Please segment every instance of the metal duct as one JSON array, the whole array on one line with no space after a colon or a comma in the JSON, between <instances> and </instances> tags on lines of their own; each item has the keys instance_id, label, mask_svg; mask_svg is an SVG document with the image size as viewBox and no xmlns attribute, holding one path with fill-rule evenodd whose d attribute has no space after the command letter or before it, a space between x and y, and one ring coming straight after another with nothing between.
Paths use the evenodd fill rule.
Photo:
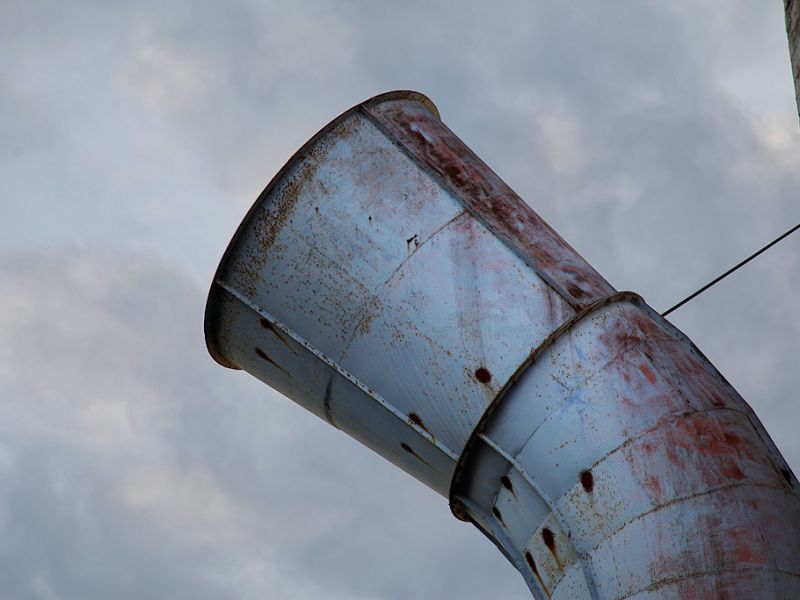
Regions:
<instances>
[{"instance_id":1,"label":"metal duct","mask_svg":"<svg viewBox=\"0 0 800 600\"><path fill-rule=\"evenodd\" d=\"M264 190L233 237L210 288L205 327L209 352L223 366L245 370L363 443L447 498L456 517L476 524L518 568L537 598L652 599L660 598L800 598L800 500L798 482L752 410L685 336L632 293L618 293L443 124L432 101L415 92L392 92L364 102L332 121L295 155Z\"/></svg>"}]
</instances>

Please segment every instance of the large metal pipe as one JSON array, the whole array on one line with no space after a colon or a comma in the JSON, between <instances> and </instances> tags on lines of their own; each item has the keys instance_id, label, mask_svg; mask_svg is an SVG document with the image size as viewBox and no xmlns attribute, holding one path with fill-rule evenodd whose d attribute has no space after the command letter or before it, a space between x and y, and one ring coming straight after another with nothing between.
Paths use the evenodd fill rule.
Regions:
<instances>
[{"instance_id":1,"label":"large metal pipe","mask_svg":"<svg viewBox=\"0 0 800 600\"><path fill-rule=\"evenodd\" d=\"M368 100L336 118L302 148L263 191L232 239L211 286L205 322L208 350L221 365L245 370L365 444L447 498L456 517L476 524L518 568L536 597L613 599L700 598L800 598L800 499L797 480L752 410L686 337L632 293L618 293L443 124L432 101L415 92L393 92Z\"/></svg>"}]
</instances>

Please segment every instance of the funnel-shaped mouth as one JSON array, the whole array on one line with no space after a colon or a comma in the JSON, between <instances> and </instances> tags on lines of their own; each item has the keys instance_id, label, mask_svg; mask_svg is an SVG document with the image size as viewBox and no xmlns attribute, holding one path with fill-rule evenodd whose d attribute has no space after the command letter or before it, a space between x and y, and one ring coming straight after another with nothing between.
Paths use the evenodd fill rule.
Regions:
<instances>
[{"instance_id":1,"label":"funnel-shaped mouth","mask_svg":"<svg viewBox=\"0 0 800 600\"><path fill-rule=\"evenodd\" d=\"M797 481L751 409L689 340L633 293L618 293L442 122L433 103L417 92L392 92L367 100L334 119L295 154L261 194L237 230L216 272L206 309L205 330L209 353L223 366L245 370L367 446L450 500L454 515L475 524L504 552L539 597L612 599L654 597L718 597L720 589L737 598L800 597L800 500Z\"/></svg>"},{"instance_id":2,"label":"funnel-shaped mouth","mask_svg":"<svg viewBox=\"0 0 800 600\"><path fill-rule=\"evenodd\" d=\"M220 322L221 314L219 296L220 292L216 283L227 267L228 258L239 239L241 232L247 228L258 207L267 199L274 188L297 163L301 161L317 144L321 138L353 114L364 107L377 105L386 102L401 100L419 103L439 119L440 114L435 104L424 94L409 90L395 90L374 96L350 108L332 120L322 128L299 149L295 153L265 187L247 213L232 237L220 261L211 284L204 316L204 330L207 349L212 358L219 364L227 368L239 370L238 366L232 363L219 349L219 335L225 335Z\"/></svg>"},{"instance_id":3,"label":"funnel-shaped mouth","mask_svg":"<svg viewBox=\"0 0 800 600\"><path fill-rule=\"evenodd\" d=\"M223 366L248 371L334 425L345 430L446 497L458 458L478 420L539 343L575 311L615 291L442 122L432 101L415 91L385 93L361 103L330 122L295 154L265 188L236 231L215 274L206 308L205 329L208 352Z\"/></svg>"}]
</instances>

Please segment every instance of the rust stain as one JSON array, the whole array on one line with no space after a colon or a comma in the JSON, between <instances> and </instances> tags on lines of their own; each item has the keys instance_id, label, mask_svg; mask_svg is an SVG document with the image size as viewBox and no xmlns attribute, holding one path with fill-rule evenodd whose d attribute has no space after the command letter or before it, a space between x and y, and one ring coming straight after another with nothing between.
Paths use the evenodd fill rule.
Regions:
<instances>
[{"instance_id":1,"label":"rust stain","mask_svg":"<svg viewBox=\"0 0 800 600\"><path fill-rule=\"evenodd\" d=\"M777 481L781 493L787 494L785 482L794 487L791 472L768 459L771 454L752 441L760 434L745 429L744 421L727 420L710 412L732 406L745 415L736 396L707 362L682 339L675 338L648 316L627 314L614 320L600 337L614 361L610 365L628 385L620 388L619 410L623 422L625 459L651 498L664 500L652 512L681 500L710 494L701 484L718 485L721 480L735 485L755 487L753 473L767 471L772 480L756 483L765 489ZM533 261L534 267L548 276L552 290L565 290L575 305L582 305L610 287L564 242L504 184L443 125L424 116L408 120L408 110L401 109L403 123L394 122L391 110L380 112L387 128L394 124L401 142L459 195L465 208L465 222L484 234L483 225ZM771 559L762 539L780 530L774 525L762 528L765 522L754 519L749 528L733 529L712 521L694 530L715 532L718 539L697 546L718 548L719 564L729 555L738 561L762 564ZM282 245L275 241L282 227L290 227L296 209L291 198L300 194L299 185L325 185L300 173L289 182L272 207L266 207L275 229L254 234L262 247L255 252L280 252ZM601 474L596 491L593 472L588 468L577 475L592 507L601 506L610 485ZM545 527L539 534L562 572L554 531ZM556 308L567 307L567 301L552 297L557 293L548 289L546 316L556 324ZM572 561L572 534L558 527L560 552ZM669 557L663 548L656 549L663 554L663 569L669 572L669 560L681 567L688 563L687 555ZM492 381L492 374L483 365L474 371L474 378L484 385ZM411 411L406 419L413 425L433 436L417 413ZM523 555L542 588L549 596L530 552ZM259 357L288 375L290 374L258 347L254 350ZM287 341L268 319L260 323L291 349ZM409 256L421 245L417 233L406 240ZM358 332L369 330L372 317L368 307ZM489 271L500 269L489 259L472 265ZM430 468L434 468L403 441L400 446ZM516 498L510 479L504 475L499 482ZM331 378L325 393L326 414L330 414ZM536 555L549 572L551 565L545 552ZM759 504L751 497L741 502L755 511ZM494 505L491 512L505 526L500 510ZM637 436L642 434L641 453L636 457ZM598 519L612 519L598 510ZM402 138L403 133L411 136L413 143ZM254 270L250 274L255 281L260 274ZM402 256L402 240L410 231L398 239Z\"/></svg>"},{"instance_id":2,"label":"rust stain","mask_svg":"<svg viewBox=\"0 0 800 600\"><path fill-rule=\"evenodd\" d=\"M764 541L761 532L745 528L733 528L726 533L733 543L733 556L739 565L748 564L764 564L768 562L768 557L764 547Z\"/></svg>"},{"instance_id":3,"label":"rust stain","mask_svg":"<svg viewBox=\"0 0 800 600\"><path fill-rule=\"evenodd\" d=\"M546 547L551 551L555 551L555 540L553 532L548 528L543 528L541 534L543 540Z\"/></svg>"},{"instance_id":4,"label":"rust stain","mask_svg":"<svg viewBox=\"0 0 800 600\"><path fill-rule=\"evenodd\" d=\"M500 479L502 486L509 491L516 500L518 500L517 496L513 488L513 486L509 478L504 475Z\"/></svg>"},{"instance_id":5,"label":"rust stain","mask_svg":"<svg viewBox=\"0 0 800 600\"><path fill-rule=\"evenodd\" d=\"M637 364L638 369L651 385L655 385L657 380L656 376L652 369L648 365L644 363Z\"/></svg>"},{"instance_id":6,"label":"rust stain","mask_svg":"<svg viewBox=\"0 0 800 600\"><path fill-rule=\"evenodd\" d=\"M274 327L272 323L268 320L264 318L261 318L260 321L261 326L272 333L290 350L295 354L297 353L294 350L283 336L278 329Z\"/></svg>"},{"instance_id":7,"label":"rust stain","mask_svg":"<svg viewBox=\"0 0 800 600\"><path fill-rule=\"evenodd\" d=\"M278 369L287 375L291 377L290 373L278 363L271 358L260 348L256 347L255 352L259 357L271 364Z\"/></svg>"},{"instance_id":8,"label":"rust stain","mask_svg":"<svg viewBox=\"0 0 800 600\"><path fill-rule=\"evenodd\" d=\"M369 112L402 143L406 149L453 189L465 205L485 222L488 227L507 240L510 246L522 255L527 257L544 273L559 285L576 305L582 306L614 292L613 288L507 185L434 115L425 108L408 103L385 102L369 108Z\"/></svg>"},{"instance_id":9,"label":"rust stain","mask_svg":"<svg viewBox=\"0 0 800 600\"><path fill-rule=\"evenodd\" d=\"M491 373L484 367L479 367L475 372L475 377L480 383L487 384L491 381L492 377Z\"/></svg>"},{"instance_id":10,"label":"rust stain","mask_svg":"<svg viewBox=\"0 0 800 600\"><path fill-rule=\"evenodd\" d=\"M505 524L501 513L497 507L496 506L492 508L492 512L499 522L505 526Z\"/></svg>"},{"instance_id":11,"label":"rust stain","mask_svg":"<svg viewBox=\"0 0 800 600\"><path fill-rule=\"evenodd\" d=\"M655 411L662 414L680 410L680 406L696 411L738 406L738 397L702 357L682 340L676 338L662 328L652 319L638 310L627 310L606 322L606 331L599 336L611 356L616 356L613 367L632 389L634 393L623 400L623 406L634 422ZM638 356L647 360L637 360Z\"/></svg>"},{"instance_id":12,"label":"rust stain","mask_svg":"<svg viewBox=\"0 0 800 600\"><path fill-rule=\"evenodd\" d=\"M543 581L539 573L538 569L534 560L530 552L526 551L524 556L527 563L542 589L548 598L550 597L550 593Z\"/></svg>"},{"instance_id":13,"label":"rust stain","mask_svg":"<svg viewBox=\"0 0 800 600\"><path fill-rule=\"evenodd\" d=\"M426 426L420 417L414 412L409 413L409 421L413 424L419 427L429 434L433 438L435 437L431 432Z\"/></svg>"},{"instance_id":14,"label":"rust stain","mask_svg":"<svg viewBox=\"0 0 800 600\"><path fill-rule=\"evenodd\" d=\"M541 534L544 543L553 556L560 571L563 571L563 567L560 559L557 552L555 538L554 533L550 529L546 527L542 529Z\"/></svg>"},{"instance_id":15,"label":"rust stain","mask_svg":"<svg viewBox=\"0 0 800 600\"><path fill-rule=\"evenodd\" d=\"M592 493L594 486L594 480L593 475L591 470L585 470L580 473L580 481L583 488L587 493Z\"/></svg>"},{"instance_id":16,"label":"rust stain","mask_svg":"<svg viewBox=\"0 0 800 600\"><path fill-rule=\"evenodd\" d=\"M420 461L432 469L433 467L431 464L416 453L409 445L404 442L401 443L401 448L412 455Z\"/></svg>"},{"instance_id":17,"label":"rust stain","mask_svg":"<svg viewBox=\"0 0 800 600\"><path fill-rule=\"evenodd\" d=\"M653 372L646 364L642 363L637 366L642 373L652 385L656 385L656 377Z\"/></svg>"},{"instance_id":18,"label":"rust stain","mask_svg":"<svg viewBox=\"0 0 800 600\"><path fill-rule=\"evenodd\" d=\"M327 421L336 427L333 417L332 410L332 389L334 381L334 377L335 376L331 375L328 380L325 389L323 401L324 412L326 417Z\"/></svg>"},{"instance_id":19,"label":"rust stain","mask_svg":"<svg viewBox=\"0 0 800 600\"><path fill-rule=\"evenodd\" d=\"M662 498L664 494L663 486L659 477L653 474L649 474L644 477L643 484L648 493L651 498Z\"/></svg>"},{"instance_id":20,"label":"rust stain","mask_svg":"<svg viewBox=\"0 0 800 600\"><path fill-rule=\"evenodd\" d=\"M655 506L662 506L675 502L677 498L685 498L708 493L712 490L739 484L787 490L786 475L776 465L774 470L767 467L774 462L768 450L762 446L760 436L745 415L730 409L714 409L702 412L686 411L658 424L644 432L623 449L624 459Z\"/></svg>"},{"instance_id":21,"label":"rust stain","mask_svg":"<svg viewBox=\"0 0 800 600\"><path fill-rule=\"evenodd\" d=\"M254 286L269 254L268 250L274 245L280 233L287 225L291 225L291 218L300 199L307 188L314 180L317 172L322 161L329 151L330 143L321 142L311 149L307 157L302 161L296 173L286 179L286 183L280 193L276 194L271 205L261 206L260 219L254 222L253 233L257 241L257 247L253 248L248 261L236 261L240 269L247 269L241 273L246 283L252 282Z\"/></svg>"}]
</instances>

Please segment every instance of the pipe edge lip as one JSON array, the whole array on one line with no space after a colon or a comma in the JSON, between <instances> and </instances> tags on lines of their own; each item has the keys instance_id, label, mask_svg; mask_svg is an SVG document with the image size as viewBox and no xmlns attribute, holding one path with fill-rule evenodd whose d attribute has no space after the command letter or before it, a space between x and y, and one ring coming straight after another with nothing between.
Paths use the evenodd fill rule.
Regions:
<instances>
[{"instance_id":1,"label":"pipe edge lip","mask_svg":"<svg viewBox=\"0 0 800 600\"><path fill-rule=\"evenodd\" d=\"M353 106L330 121L315 134L293 154L285 164L269 182L254 202L237 228L223 254L213 277L207 299L204 316L204 334L207 350L212 358L223 367L239 370L239 367L227 359L219 349L220 294L226 293L216 284L226 270L228 259L239 238L251 220L255 211L292 166L304 158L318 140L342 121L361 109L366 109L382 103L397 100L407 100L421 103L437 117L441 119L438 108L425 94L411 90L395 90L376 95Z\"/></svg>"},{"instance_id":2,"label":"pipe edge lip","mask_svg":"<svg viewBox=\"0 0 800 600\"><path fill-rule=\"evenodd\" d=\"M646 301L637 293L630 291L618 291L594 302L576 313L556 328L540 345L533 349L528 356L506 382L487 407L483 414L476 424L461 452L451 479L448 496L448 501L451 512L456 519L467 522L472 521L463 503L459 499L465 492L466 488L469 484L469 458L477 443L478 436L482 433L492 415L511 389L544 350L554 343L563 334L571 329L579 322L599 309L614 303L627 302L639 307L647 307Z\"/></svg>"},{"instance_id":3,"label":"pipe edge lip","mask_svg":"<svg viewBox=\"0 0 800 600\"><path fill-rule=\"evenodd\" d=\"M437 107L429 97L422 93L411 90L397 90L383 93L362 102L354 108L362 105L368 108L375 105L394 100L406 100L419 102L427 107L437 118L441 120L441 116ZM341 116L350 112L348 111Z\"/></svg>"}]
</instances>

